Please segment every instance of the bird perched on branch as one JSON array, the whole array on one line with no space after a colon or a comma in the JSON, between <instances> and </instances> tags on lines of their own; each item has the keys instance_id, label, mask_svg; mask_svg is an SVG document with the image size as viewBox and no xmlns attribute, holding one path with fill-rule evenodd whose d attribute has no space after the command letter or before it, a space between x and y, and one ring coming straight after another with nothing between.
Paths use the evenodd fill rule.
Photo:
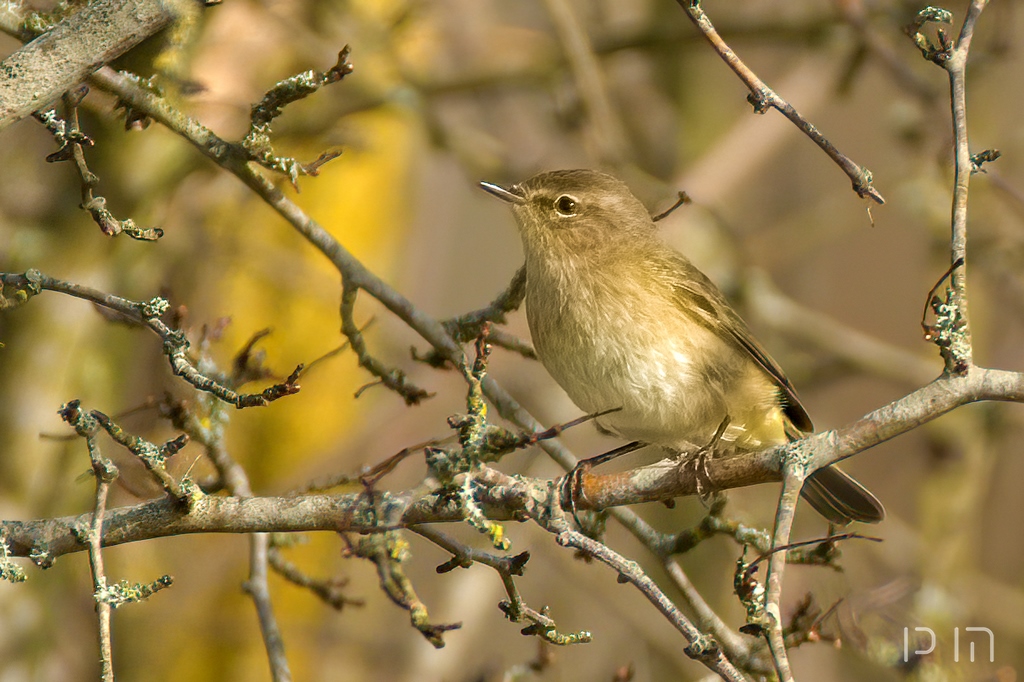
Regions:
<instances>
[{"instance_id":1,"label":"bird perched on branch","mask_svg":"<svg viewBox=\"0 0 1024 682\"><path fill-rule=\"evenodd\" d=\"M686 258L661 241L649 212L621 181L593 169L544 172L510 188L484 182L482 188L510 204L518 226L526 257L526 313L538 358L578 407L589 413L612 411L597 418L600 428L626 439L659 446L677 453L754 451L800 438L814 428L791 383L714 284ZM806 480L801 495L831 523L876 522L885 518L882 504L860 483L833 465L817 471Z\"/></svg>"}]
</instances>

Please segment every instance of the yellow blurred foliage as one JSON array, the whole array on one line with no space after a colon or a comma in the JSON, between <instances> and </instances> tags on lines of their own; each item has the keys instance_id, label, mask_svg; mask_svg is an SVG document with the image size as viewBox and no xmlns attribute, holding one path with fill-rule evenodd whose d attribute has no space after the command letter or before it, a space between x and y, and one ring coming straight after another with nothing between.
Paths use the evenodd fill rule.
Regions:
<instances>
[{"instance_id":1,"label":"yellow blurred foliage","mask_svg":"<svg viewBox=\"0 0 1024 682\"><path fill-rule=\"evenodd\" d=\"M346 338L340 332L340 278L334 266L261 202L253 197L240 207L226 202L218 208L220 228L245 234L215 289L222 291L224 308L231 311L232 321L225 331L222 347L234 353L256 331L272 325L275 331L258 345L267 352L267 365L283 378L299 363L308 363L343 344ZM374 272L388 281L397 264L396 256L410 213L407 178L417 142L415 122L401 111L381 109L353 116L348 122L364 143L324 167L319 177L300 179L301 192L292 198ZM354 401L353 392L373 378L356 364L355 356L348 350L316 366L302 381L301 393L277 402L246 419L247 428L231 431L236 450L260 461L253 471L271 481L295 471L295 453L323 452L340 439L363 404ZM314 158L321 151L311 142L289 152L300 158Z\"/></svg>"}]
</instances>

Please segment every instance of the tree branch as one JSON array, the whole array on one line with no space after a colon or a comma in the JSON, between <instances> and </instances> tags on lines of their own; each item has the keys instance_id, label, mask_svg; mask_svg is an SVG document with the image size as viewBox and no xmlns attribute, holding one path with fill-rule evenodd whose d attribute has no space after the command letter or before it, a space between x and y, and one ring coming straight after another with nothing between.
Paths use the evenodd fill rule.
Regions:
<instances>
[{"instance_id":1,"label":"tree branch","mask_svg":"<svg viewBox=\"0 0 1024 682\"><path fill-rule=\"evenodd\" d=\"M334 531L379 532L415 524L463 521L466 513L453 498L443 495L366 491L358 493L296 497L221 498L204 496L194 501L188 513L175 501L165 499L107 512L103 544L109 546L167 536L207 532L251 533L256 532ZM944 377L844 428L815 434L801 441L755 453L707 461L707 475L718 490L781 479L782 461L796 447L813 453L806 462L808 474L918 426L963 404L985 400L1024 402L1024 374L974 368L966 376ZM667 499L697 492L699 483L693 468L667 461L620 474L583 475L583 493L577 501L579 509L593 509ZM493 472L498 482L478 489L478 504L489 520L543 518L555 501L550 497L561 487L546 479L512 478ZM73 530L88 522L89 515L40 520L0 522L0 534L6 533L12 556L34 556L38 562L86 549Z\"/></svg>"},{"instance_id":2,"label":"tree branch","mask_svg":"<svg viewBox=\"0 0 1024 682\"><path fill-rule=\"evenodd\" d=\"M556 525L551 529L557 533L556 539L560 545L576 548L595 558L616 570L621 580L633 584L686 638L689 644L686 648L687 655L701 662L730 682L745 682L745 678L723 654L717 642L697 629L646 574L637 563L626 559L603 544L566 527L560 528Z\"/></svg>"},{"instance_id":3,"label":"tree branch","mask_svg":"<svg viewBox=\"0 0 1024 682\"><path fill-rule=\"evenodd\" d=\"M955 172L952 207L952 220L950 261L953 266L951 277L951 301L956 307L963 326L960 332L959 352L951 353L947 358L947 371L959 371L961 366L969 366L974 362L968 313L968 298L966 290L968 193L973 167L969 146L966 113L966 71L970 46L977 20L987 4L987 0L973 0L964 21L958 41L943 64L949 75L951 98L952 123L954 138Z\"/></svg>"},{"instance_id":4,"label":"tree branch","mask_svg":"<svg viewBox=\"0 0 1024 682\"><path fill-rule=\"evenodd\" d=\"M81 285L53 278L33 269L23 274L0 272L0 310L21 305L42 291L54 291L85 300L117 313L130 323L149 328L162 339L164 354L170 363L172 372L199 390L207 392L239 409L264 406L275 400L299 392L298 377L304 366L300 365L283 382L272 386L259 393L241 394L199 371L188 352L190 344L184 332L167 326L160 318L167 311L169 304L164 298L156 297L146 302L136 302Z\"/></svg>"},{"instance_id":5,"label":"tree branch","mask_svg":"<svg viewBox=\"0 0 1024 682\"><path fill-rule=\"evenodd\" d=\"M808 474L911 430L965 404L982 401L1024 402L1024 373L973 367L966 376L942 376L922 388L874 411L843 428L820 432L784 446L723 459L712 459L707 463L711 486L720 490L780 480L784 460L794 448L806 448L814 453L808 463ZM698 480L689 467L679 467L675 460L664 461L625 472L601 475L587 473L582 476L581 493L576 501L578 509L600 509L626 504L661 500L698 493Z\"/></svg>"},{"instance_id":6,"label":"tree branch","mask_svg":"<svg viewBox=\"0 0 1024 682\"><path fill-rule=\"evenodd\" d=\"M786 563L786 547L789 543L790 535L801 488L808 473L805 468L804 459L796 456L787 459L784 469L783 483L776 515L771 554L767 571L767 593L765 599L765 610L770 617L765 634L769 644L777 676L781 682L792 682L793 678L789 663L784 640L781 606L782 582Z\"/></svg>"},{"instance_id":7,"label":"tree branch","mask_svg":"<svg viewBox=\"0 0 1024 682\"><path fill-rule=\"evenodd\" d=\"M769 108L776 109L792 122L830 157L851 179L854 191L860 196L870 198L880 205L886 201L872 185L872 173L858 165L832 145L817 128L799 114L794 107L768 87L732 50L719 35L703 10L701 0L676 0L690 19L723 60L745 84L751 92L748 98L756 113L764 113Z\"/></svg>"},{"instance_id":8,"label":"tree branch","mask_svg":"<svg viewBox=\"0 0 1024 682\"><path fill-rule=\"evenodd\" d=\"M186 7L184 3L173 0L101 0L91 2L50 28L16 52L0 62L0 129L50 104L63 93L83 81L98 68L126 52L176 19Z\"/></svg>"}]
</instances>

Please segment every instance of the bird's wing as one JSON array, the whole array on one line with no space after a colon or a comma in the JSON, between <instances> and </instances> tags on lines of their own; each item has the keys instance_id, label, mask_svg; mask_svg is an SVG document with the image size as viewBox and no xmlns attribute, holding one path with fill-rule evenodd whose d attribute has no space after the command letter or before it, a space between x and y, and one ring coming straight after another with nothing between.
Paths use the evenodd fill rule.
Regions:
<instances>
[{"instance_id":1,"label":"bird's wing","mask_svg":"<svg viewBox=\"0 0 1024 682\"><path fill-rule=\"evenodd\" d=\"M785 413L795 428L802 432L813 432L813 425L794 388L780 367L753 336L746 324L732 308L716 285L684 257L674 251L665 263L657 263L656 268L671 285L680 309L693 316L695 320L727 341L746 351L773 380L783 395Z\"/></svg>"}]
</instances>

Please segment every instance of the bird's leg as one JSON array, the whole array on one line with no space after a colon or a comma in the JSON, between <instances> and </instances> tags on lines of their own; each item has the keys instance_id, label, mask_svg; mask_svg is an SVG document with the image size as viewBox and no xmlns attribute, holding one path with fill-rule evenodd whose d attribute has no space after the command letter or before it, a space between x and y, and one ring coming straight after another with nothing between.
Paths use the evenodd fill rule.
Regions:
<instances>
[{"instance_id":1,"label":"bird's leg","mask_svg":"<svg viewBox=\"0 0 1024 682\"><path fill-rule=\"evenodd\" d=\"M638 441L634 441L594 457L579 461L574 468L564 476L560 487L561 495L560 503L563 510L571 512L577 525L581 525L577 516L576 502L582 491L582 476L594 467L644 447L648 444Z\"/></svg>"},{"instance_id":2,"label":"bird's leg","mask_svg":"<svg viewBox=\"0 0 1024 682\"><path fill-rule=\"evenodd\" d=\"M702 501L705 499L704 480L711 484L711 477L707 465L708 461L713 454L715 449L721 441L731 421L730 417L726 415L716 430L710 441L706 444L698 449L691 461L693 461L697 492Z\"/></svg>"}]
</instances>

